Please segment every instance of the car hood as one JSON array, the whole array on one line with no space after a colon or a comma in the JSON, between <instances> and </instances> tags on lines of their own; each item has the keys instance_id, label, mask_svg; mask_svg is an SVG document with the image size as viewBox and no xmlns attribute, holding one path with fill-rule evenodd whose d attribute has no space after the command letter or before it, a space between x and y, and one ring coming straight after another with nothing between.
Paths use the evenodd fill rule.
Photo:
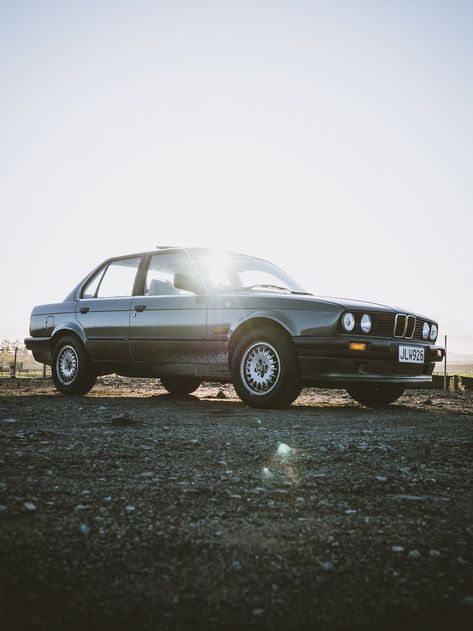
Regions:
<instances>
[{"instance_id":1,"label":"car hood","mask_svg":"<svg viewBox=\"0 0 473 631\"><path fill-rule=\"evenodd\" d=\"M348 310L363 310L372 311L395 312L401 312L405 313L406 311L397 307L394 307L382 304L352 299L338 297L316 296L311 297L311 298L325 302L329 302L333 304L336 304Z\"/></svg>"}]
</instances>

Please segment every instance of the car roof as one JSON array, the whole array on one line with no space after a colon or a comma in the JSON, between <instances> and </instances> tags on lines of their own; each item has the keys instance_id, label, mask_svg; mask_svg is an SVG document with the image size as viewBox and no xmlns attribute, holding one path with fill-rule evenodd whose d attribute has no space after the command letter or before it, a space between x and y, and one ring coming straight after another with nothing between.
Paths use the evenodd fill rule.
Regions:
<instances>
[{"instance_id":1,"label":"car roof","mask_svg":"<svg viewBox=\"0 0 473 631\"><path fill-rule=\"evenodd\" d=\"M173 252L180 251L185 252L192 258L198 258L213 254L228 255L241 258L258 259L258 257L221 249L213 248L207 248L195 246L193 247L165 246L156 246L156 249L142 252L129 253L110 257L102 263L119 259L147 256L167 252Z\"/></svg>"}]
</instances>

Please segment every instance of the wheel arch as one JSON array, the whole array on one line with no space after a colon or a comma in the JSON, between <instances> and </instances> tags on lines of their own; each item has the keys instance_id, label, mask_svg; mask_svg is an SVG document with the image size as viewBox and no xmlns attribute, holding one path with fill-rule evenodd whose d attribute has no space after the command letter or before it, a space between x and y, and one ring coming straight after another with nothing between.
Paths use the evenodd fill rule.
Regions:
<instances>
[{"instance_id":1,"label":"wheel arch","mask_svg":"<svg viewBox=\"0 0 473 631\"><path fill-rule=\"evenodd\" d=\"M53 352L55 347L60 339L65 336L70 335L77 338L84 348L86 350L86 338L84 333L80 326L75 323L71 322L62 324L55 329L51 337L50 341L50 345L51 355Z\"/></svg>"},{"instance_id":2,"label":"wheel arch","mask_svg":"<svg viewBox=\"0 0 473 631\"><path fill-rule=\"evenodd\" d=\"M238 343L244 335L250 332L254 332L259 328L263 326L269 326L282 334L293 343L291 333L287 327L280 321L272 317L266 315L260 314L248 318L239 323L230 331L227 345L228 361L231 366L233 354Z\"/></svg>"}]
</instances>

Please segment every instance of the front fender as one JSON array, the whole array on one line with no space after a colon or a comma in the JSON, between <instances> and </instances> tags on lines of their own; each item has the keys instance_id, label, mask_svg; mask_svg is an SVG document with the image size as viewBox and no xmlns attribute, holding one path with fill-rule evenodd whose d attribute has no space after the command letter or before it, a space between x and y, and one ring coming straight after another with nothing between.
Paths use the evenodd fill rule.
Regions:
<instances>
[{"instance_id":1,"label":"front fender","mask_svg":"<svg viewBox=\"0 0 473 631\"><path fill-rule=\"evenodd\" d=\"M285 330L290 336L294 335L291 320L283 315L285 314L277 313L275 315L274 311L259 310L254 312L245 314L241 316L232 323L228 332L228 343L231 339L241 327L251 328L254 325L249 326L252 322L256 327L264 321L270 324L276 324Z\"/></svg>"}]
</instances>

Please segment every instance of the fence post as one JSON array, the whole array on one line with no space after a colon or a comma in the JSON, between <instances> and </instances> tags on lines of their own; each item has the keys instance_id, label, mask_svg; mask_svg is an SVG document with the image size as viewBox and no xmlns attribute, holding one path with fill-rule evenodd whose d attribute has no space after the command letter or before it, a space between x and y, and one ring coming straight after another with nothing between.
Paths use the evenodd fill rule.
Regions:
<instances>
[{"instance_id":1,"label":"fence post","mask_svg":"<svg viewBox=\"0 0 473 631\"><path fill-rule=\"evenodd\" d=\"M444 392L448 391L447 390L447 336L445 333L445 341L444 345L445 347L444 366Z\"/></svg>"},{"instance_id":2,"label":"fence post","mask_svg":"<svg viewBox=\"0 0 473 631\"><path fill-rule=\"evenodd\" d=\"M43 364L43 379L47 378L46 377L46 364Z\"/></svg>"},{"instance_id":3,"label":"fence post","mask_svg":"<svg viewBox=\"0 0 473 631\"><path fill-rule=\"evenodd\" d=\"M17 357L18 347L15 347L14 351L14 355L13 364L11 367L10 379L11 378L16 378L16 371Z\"/></svg>"}]
</instances>

